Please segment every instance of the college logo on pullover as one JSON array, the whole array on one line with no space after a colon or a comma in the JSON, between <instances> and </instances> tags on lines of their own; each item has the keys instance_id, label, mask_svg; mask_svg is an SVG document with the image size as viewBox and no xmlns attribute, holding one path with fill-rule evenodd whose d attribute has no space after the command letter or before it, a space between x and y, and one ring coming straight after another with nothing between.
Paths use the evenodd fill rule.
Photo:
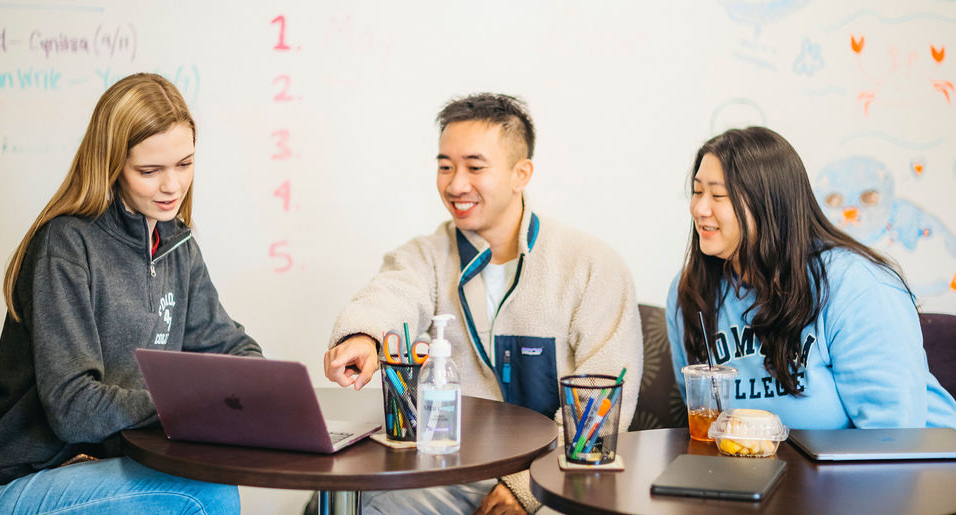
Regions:
<instances>
[{"instance_id":1,"label":"college logo on pullover","mask_svg":"<svg viewBox=\"0 0 956 515\"><path fill-rule=\"evenodd\" d=\"M174 293L171 291L160 298L158 311L157 312L166 323L166 332L162 333L157 333L154 340L154 345L166 345L170 334L172 319L170 308L176 305Z\"/></svg>"},{"instance_id":2,"label":"college logo on pullover","mask_svg":"<svg viewBox=\"0 0 956 515\"><path fill-rule=\"evenodd\" d=\"M714 358L716 364L724 364L732 360L759 357L760 361L760 368L763 369L763 359L765 355L759 341L755 337L752 327L746 324L741 330L736 324L730 327L730 338L726 331L721 331L714 335L714 344L716 352ZM735 399L749 399L770 398L787 395L777 380L769 375L762 377L743 378L739 377L735 380ZM804 369L797 373L797 391L804 391L805 369L810 351L817 339L811 334L807 334L797 360L799 368ZM733 352L731 352L731 338L733 342Z\"/></svg>"}]
</instances>

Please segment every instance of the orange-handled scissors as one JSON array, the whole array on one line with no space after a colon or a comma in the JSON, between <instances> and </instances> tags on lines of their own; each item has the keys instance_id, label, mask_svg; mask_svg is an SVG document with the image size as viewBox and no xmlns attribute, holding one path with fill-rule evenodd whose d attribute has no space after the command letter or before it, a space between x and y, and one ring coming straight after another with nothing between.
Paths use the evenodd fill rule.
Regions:
<instances>
[{"instance_id":1,"label":"orange-handled scissors","mask_svg":"<svg viewBox=\"0 0 956 515\"><path fill-rule=\"evenodd\" d=\"M402 345L403 341L400 333L393 331L389 331L383 335L383 339L384 357L389 364L401 364L405 362L402 359ZM393 344L397 353L393 354L391 351Z\"/></svg>"},{"instance_id":2,"label":"orange-handled scissors","mask_svg":"<svg viewBox=\"0 0 956 515\"><path fill-rule=\"evenodd\" d=\"M411 347L411 356L413 361L418 364L422 364L427 360L429 352L430 342L423 340L417 340Z\"/></svg>"},{"instance_id":3,"label":"orange-handled scissors","mask_svg":"<svg viewBox=\"0 0 956 515\"><path fill-rule=\"evenodd\" d=\"M383 343L385 358L389 364L401 364L408 363L407 357L409 349L404 346L404 340L402 335L396 331L389 331L383 335ZM417 364L421 364L425 362L428 356L430 343L425 340L418 340L410 347L411 355L411 361ZM397 351L394 355L391 351L393 345Z\"/></svg>"}]
</instances>

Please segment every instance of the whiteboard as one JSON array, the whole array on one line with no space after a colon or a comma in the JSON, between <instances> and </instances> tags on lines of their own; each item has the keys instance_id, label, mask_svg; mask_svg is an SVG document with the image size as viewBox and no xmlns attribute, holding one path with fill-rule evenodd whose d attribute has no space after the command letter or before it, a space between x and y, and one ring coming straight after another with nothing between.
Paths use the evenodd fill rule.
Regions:
<instances>
[{"instance_id":1,"label":"whiteboard","mask_svg":"<svg viewBox=\"0 0 956 515\"><path fill-rule=\"evenodd\" d=\"M416 235L429 233L447 216L435 190L436 113L449 98L479 91L506 92L527 100L538 130L536 169L528 194L535 210L594 234L618 250L630 267L641 302L661 305L682 261L689 230L687 176L697 147L727 127L760 124L776 129L797 148L814 182L823 169L863 157L880 162L894 181L881 195L908 216L892 222L900 234L922 231L906 242L884 230L871 243L896 257L919 292L924 311L956 312L956 202L956 94L956 2L950 0L838 2L730 0L655 2L494 1L486 2L283 1L271 2L41 0L0 2L0 254L7 260L33 220L63 179L99 95L117 79L137 71L161 72L181 89L198 122L194 207L195 232L225 306L273 358L305 361L317 379L334 316L377 270L382 254Z\"/></svg>"},{"instance_id":2,"label":"whiteboard","mask_svg":"<svg viewBox=\"0 0 956 515\"><path fill-rule=\"evenodd\" d=\"M850 192L866 187L839 170L864 159L888 171L878 191L884 201L860 237L899 260L927 311L956 313L956 94L956 3L952 0L868 1L742 0L624 1L330 1L280 0L275 2L67 0L0 1L0 255L6 260L64 177L97 100L107 87L130 72L161 72L181 89L198 123L194 208L195 233L227 311L261 343L268 357L304 361L320 383L322 357L336 313L378 269L382 254L416 235L430 233L447 215L435 191L436 113L449 98L483 90L517 95L528 101L537 129L536 170L528 194L535 210L595 234L620 252L632 271L640 302L662 305L682 261L689 230L687 177L696 149L711 136L733 126L766 125L784 135L800 153L815 184L826 169L837 173L828 185ZM242 488L245 513L287 513L300 511L309 493Z\"/></svg>"}]
</instances>

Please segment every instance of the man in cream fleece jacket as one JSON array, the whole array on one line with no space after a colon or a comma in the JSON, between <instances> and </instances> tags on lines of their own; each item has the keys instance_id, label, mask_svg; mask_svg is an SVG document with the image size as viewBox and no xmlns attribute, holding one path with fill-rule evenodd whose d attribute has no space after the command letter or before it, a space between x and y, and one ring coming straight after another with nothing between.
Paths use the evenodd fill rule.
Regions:
<instances>
[{"instance_id":1,"label":"man in cream fleece jacket","mask_svg":"<svg viewBox=\"0 0 956 515\"><path fill-rule=\"evenodd\" d=\"M621 431L625 430L635 410L642 369L642 344L639 315L632 279L624 262L609 246L586 234L533 213L522 194L533 173L534 127L521 102L505 95L480 94L449 102L438 116L441 129L437 179L438 191L452 218L430 235L418 237L386 255L380 273L345 307L336 321L325 361L326 377L344 386L364 387L376 369L380 335L408 323L412 335L429 329L433 315L447 313L457 316L444 333L452 345L452 356L461 370L463 394L514 403L540 412L560 422L557 378L568 374L601 373L615 376L627 366L620 418ZM500 479L417 491L419 495L366 492L362 505L366 513L420 511L444 513L523 513L540 507L531 494L526 471Z\"/></svg>"}]
</instances>

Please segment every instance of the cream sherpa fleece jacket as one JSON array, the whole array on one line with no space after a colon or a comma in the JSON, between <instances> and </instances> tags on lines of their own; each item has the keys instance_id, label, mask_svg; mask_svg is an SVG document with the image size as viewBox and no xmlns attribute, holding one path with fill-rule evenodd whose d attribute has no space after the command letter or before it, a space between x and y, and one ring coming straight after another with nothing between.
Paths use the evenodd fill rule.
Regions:
<instances>
[{"instance_id":1,"label":"cream sherpa fleece jacket","mask_svg":"<svg viewBox=\"0 0 956 515\"><path fill-rule=\"evenodd\" d=\"M364 333L379 341L385 331L400 329L406 321L413 336L429 329L433 315L447 313L456 315L444 333L452 345L452 357L460 369L463 394L519 404L546 414L561 424L557 379L564 375L594 373L617 376L623 367L627 368L620 417L620 430L625 432L635 410L642 371L642 339L638 308L632 279L625 263L613 249L591 236L550 219L539 218L525 205L519 236L519 262L515 280L501 304L491 328L486 311L485 291L479 272L490 260L489 244L473 232L458 230L451 220L441 224L433 234L416 238L387 254L379 272L341 312L334 326L329 347L356 333ZM530 513L540 507L531 494L527 470L502 479ZM495 340L486 346L483 340L492 330Z\"/></svg>"}]
</instances>

